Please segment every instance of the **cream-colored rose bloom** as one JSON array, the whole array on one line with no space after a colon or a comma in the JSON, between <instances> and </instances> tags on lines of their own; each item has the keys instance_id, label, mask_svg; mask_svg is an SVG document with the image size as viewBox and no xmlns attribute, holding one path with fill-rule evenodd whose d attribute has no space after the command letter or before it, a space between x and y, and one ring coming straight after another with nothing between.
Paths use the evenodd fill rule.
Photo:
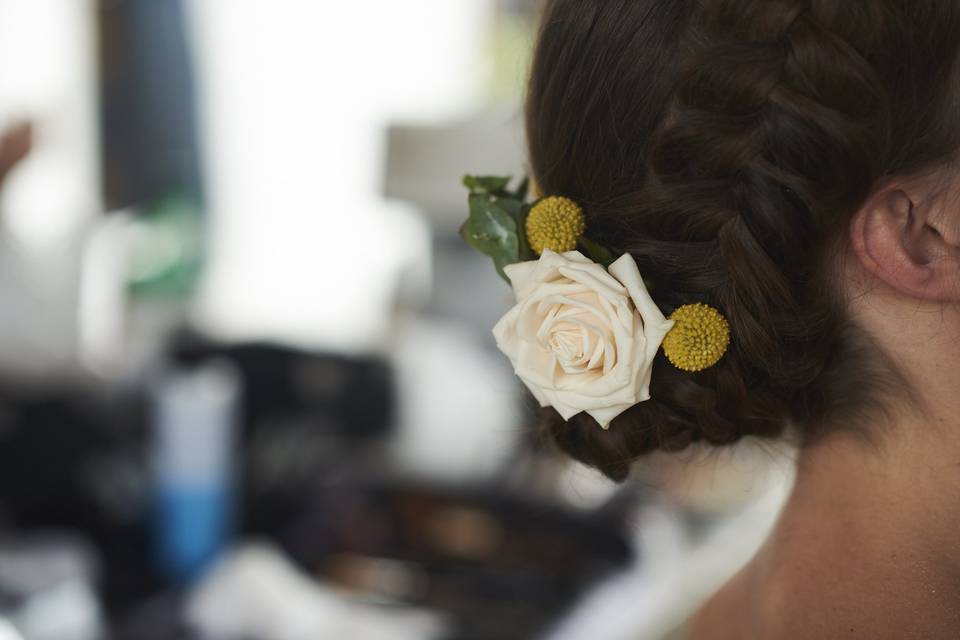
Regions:
<instances>
[{"instance_id":1,"label":"cream-colored rose bloom","mask_svg":"<svg viewBox=\"0 0 960 640\"><path fill-rule=\"evenodd\" d=\"M559 254L546 249L539 260L510 265L504 270L512 283L517 303L497 324L493 331L499 348L511 361L517 374L542 406L551 406L566 420L581 412L588 412L605 430L616 416L636 404L648 399L653 359L673 322L665 318L649 295L632 255L625 254L607 269L575 251Z\"/></svg>"}]
</instances>

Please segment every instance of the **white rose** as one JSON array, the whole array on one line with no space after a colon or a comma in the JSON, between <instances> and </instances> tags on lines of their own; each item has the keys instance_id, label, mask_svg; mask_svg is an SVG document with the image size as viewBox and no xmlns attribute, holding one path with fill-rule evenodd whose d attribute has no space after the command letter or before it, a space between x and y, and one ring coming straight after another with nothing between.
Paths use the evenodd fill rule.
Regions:
<instances>
[{"instance_id":1,"label":"white rose","mask_svg":"<svg viewBox=\"0 0 960 640\"><path fill-rule=\"evenodd\" d=\"M546 250L539 260L510 265L504 269L513 286L517 304L498 322L493 331L499 348L511 361L518 376L530 390L542 407L551 406L566 420L581 412L588 412L605 430L616 416L638 403L648 399L653 360L673 321L666 319L650 297L633 257L627 253L606 269L576 251L559 254Z\"/></svg>"}]
</instances>

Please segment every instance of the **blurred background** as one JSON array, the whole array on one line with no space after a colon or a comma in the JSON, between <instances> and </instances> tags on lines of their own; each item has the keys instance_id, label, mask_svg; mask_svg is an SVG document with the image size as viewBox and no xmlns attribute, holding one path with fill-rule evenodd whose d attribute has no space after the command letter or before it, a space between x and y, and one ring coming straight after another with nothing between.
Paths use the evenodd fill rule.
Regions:
<instances>
[{"instance_id":1,"label":"blurred background","mask_svg":"<svg viewBox=\"0 0 960 640\"><path fill-rule=\"evenodd\" d=\"M489 331L510 305L510 293L487 260L464 245L456 232L466 213L462 174L521 174L524 164L521 105L537 0L0 0L0 640L203 639L224 640L425 639L659 639L672 637L692 611L753 553L769 528L791 480L790 453L752 442L721 452L693 451L639 461L631 481L618 486L554 453L533 431L533 409Z\"/></svg>"}]
</instances>

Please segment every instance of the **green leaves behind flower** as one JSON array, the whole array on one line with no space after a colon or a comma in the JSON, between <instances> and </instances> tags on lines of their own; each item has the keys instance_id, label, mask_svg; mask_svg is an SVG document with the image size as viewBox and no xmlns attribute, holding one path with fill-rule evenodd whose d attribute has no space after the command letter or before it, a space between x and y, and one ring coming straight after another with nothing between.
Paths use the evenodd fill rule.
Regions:
<instances>
[{"instance_id":1,"label":"green leaves behind flower","mask_svg":"<svg viewBox=\"0 0 960 640\"><path fill-rule=\"evenodd\" d=\"M525 222L531 206L524 202L528 185L525 178L514 191L507 190L512 177L482 177L466 176L462 183L469 189L469 218L461 228L460 234L471 247L492 258L500 276L509 282L503 270L507 265L536 258L525 238Z\"/></svg>"},{"instance_id":2,"label":"green leaves behind flower","mask_svg":"<svg viewBox=\"0 0 960 640\"><path fill-rule=\"evenodd\" d=\"M525 176L513 191L507 189L512 178L511 176L501 177L494 177L490 176L482 177L468 175L463 178L463 185L469 190L471 194L488 194L513 199L522 202L526 200L527 194L529 187L529 178Z\"/></svg>"},{"instance_id":3,"label":"green leaves behind flower","mask_svg":"<svg viewBox=\"0 0 960 640\"><path fill-rule=\"evenodd\" d=\"M467 175L463 179L464 186L473 194L481 194L506 195L506 188L509 184L511 177L479 177Z\"/></svg>"},{"instance_id":4,"label":"green leaves behind flower","mask_svg":"<svg viewBox=\"0 0 960 640\"><path fill-rule=\"evenodd\" d=\"M500 276L509 282L503 268L510 264L537 259L536 255L530 247L526 237L526 221L531 209L537 202L526 203L530 180L523 178L513 191L509 187L512 177L479 176L464 176L463 184L469 191L469 218L461 228L460 232L465 241L477 250L492 258ZM582 253L597 263L607 267L615 261L619 254L610 249L582 235L577 242Z\"/></svg>"},{"instance_id":5,"label":"green leaves behind flower","mask_svg":"<svg viewBox=\"0 0 960 640\"><path fill-rule=\"evenodd\" d=\"M610 266L618 257L609 249L589 239L585 236L581 236L578 241L578 246L588 258L595 262L604 266L605 268Z\"/></svg>"}]
</instances>

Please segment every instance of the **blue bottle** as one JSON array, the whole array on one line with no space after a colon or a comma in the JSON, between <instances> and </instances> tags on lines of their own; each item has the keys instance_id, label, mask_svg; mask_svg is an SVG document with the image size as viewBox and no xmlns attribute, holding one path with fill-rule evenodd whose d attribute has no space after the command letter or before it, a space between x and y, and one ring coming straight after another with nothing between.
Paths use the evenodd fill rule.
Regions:
<instances>
[{"instance_id":1,"label":"blue bottle","mask_svg":"<svg viewBox=\"0 0 960 640\"><path fill-rule=\"evenodd\" d=\"M153 440L152 461L153 494L152 543L155 562L165 577L178 584L189 584L201 576L219 556L230 540L234 516L234 472L233 463L240 391L239 375L225 362L215 362L188 369L172 369L165 372L151 387Z\"/></svg>"}]
</instances>

